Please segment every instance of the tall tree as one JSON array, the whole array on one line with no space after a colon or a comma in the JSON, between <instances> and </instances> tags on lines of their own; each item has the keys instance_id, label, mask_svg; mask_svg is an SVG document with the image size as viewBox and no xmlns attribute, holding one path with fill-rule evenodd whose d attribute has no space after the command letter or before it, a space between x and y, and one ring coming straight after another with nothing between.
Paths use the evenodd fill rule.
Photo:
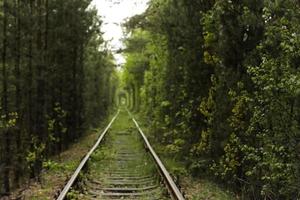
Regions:
<instances>
[{"instance_id":1,"label":"tall tree","mask_svg":"<svg viewBox=\"0 0 300 200\"><path fill-rule=\"evenodd\" d=\"M11 163L10 156L10 134L8 130L7 124L9 120L8 99L8 84L7 63L7 41L8 33L7 35L8 19L8 2L5 0L3 0L3 33L2 60L2 113L4 125L4 126L2 130L4 131L5 145L5 154L4 163L5 161L4 170L4 177L3 175L4 183L4 191L8 193L10 190L10 161Z\"/></svg>"},{"instance_id":2,"label":"tall tree","mask_svg":"<svg viewBox=\"0 0 300 200\"><path fill-rule=\"evenodd\" d=\"M100 31L101 23L96 10L90 7L91 0L70 0L66 1L32 0L23 1L19 0L9 1L1 1L0 17L1 21L0 27L1 33L0 37L1 43L1 112L0 129L1 133L0 158L1 162L0 167L1 178L0 183L0 191L1 195L23 183L28 178L38 178L44 162L50 156L61 152L77 139L83 135L88 128L97 126L109 113L117 83L113 83L115 75L112 55L106 47ZM93 91L96 84L98 91ZM93 110L92 114L86 110ZM96 98L90 93L95 93ZM89 58L90 53L93 57Z\"/></svg>"},{"instance_id":3,"label":"tall tree","mask_svg":"<svg viewBox=\"0 0 300 200\"><path fill-rule=\"evenodd\" d=\"M14 73L15 79L15 111L17 116L16 123L16 148L17 164L15 172L15 184L18 185L22 172L21 173L22 167L21 168L22 158L22 144L21 139L22 141L21 128L21 114L22 116L21 107L22 102L21 87L21 74L20 70L21 58L21 25L20 0L15 0L15 9L16 13L15 20L15 43L16 41L14 53L15 51L15 75Z\"/></svg>"},{"instance_id":4,"label":"tall tree","mask_svg":"<svg viewBox=\"0 0 300 200\"><path fill-rule=\"evenodd\" d=\"M144 75L144 82L140 83L140 95L143 99L142 111L147 113L152 126L153 138L167 147L165 151L186 164L186 168L196 175L209 174L250 199L299 199L299 191L296 185L299 185L299 158L298 154L299 140L299 89L299 47L299 1L294 0L262 1L230 1L214 0L210 1L170 0L166 1L152 0L144 14L133 17L126 25L129 30L133 32L140 29L149 33L146 42L143 46L147 53L148 68L140 75L134 70L130 71L133 66L141 66L133 62L144 56L144 51L129 52L123 79L129 85ZM140 44L134 42L136 35L131 34L128 40L127 49L140 49ZM134 96L134 91L127 90Z\"/></svg>"}]
</instances>

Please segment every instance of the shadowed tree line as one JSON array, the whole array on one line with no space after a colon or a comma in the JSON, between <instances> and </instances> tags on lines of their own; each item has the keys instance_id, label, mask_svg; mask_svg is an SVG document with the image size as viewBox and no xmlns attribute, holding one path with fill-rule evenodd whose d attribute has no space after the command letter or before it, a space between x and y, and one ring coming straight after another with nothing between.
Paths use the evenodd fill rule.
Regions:
<instances>
[{"instance_id":1,"label":"shadowed tree line","mask_svg":"<svg viewBox=\"0 0 300 200\"><path fill-rule=\"evenodd\" d=\"M124 71L123 80L131 98L130 109L146 114L151 125L153 139L165 146L165 152L179 161L184 161L188 172L200 177L205 175L232 188L245 199L297 199L300 195L300 151L300 75L299 71L300 61L300 2L295 0L247 0L243 1L233 0L151 0L149 7L145 13L131 18L125 25L130 36L126 41L127 47L125 54L127 58Z\"/></svg>"},{"instance_id":2,"label":"shadowed tree line","mask_svg":"<svg viewBox=\"0 0 300 200\"><path fill-rule=\"evenodd\" d=\"M101 21L97 15L96 10L90 7L91 0L0 0L0 48L1 58L0 69L1 73L0 80L1 111L0 128L0 196L7 194L22 183L30 178L38 178L44 161L50 156L57 154L68 148L71 143L82 136L87 129L98 125L108 113L110 106L114 100L114 91L117 83L111 53L107 51L100 31Z\"/></svg>"}]
</instances>

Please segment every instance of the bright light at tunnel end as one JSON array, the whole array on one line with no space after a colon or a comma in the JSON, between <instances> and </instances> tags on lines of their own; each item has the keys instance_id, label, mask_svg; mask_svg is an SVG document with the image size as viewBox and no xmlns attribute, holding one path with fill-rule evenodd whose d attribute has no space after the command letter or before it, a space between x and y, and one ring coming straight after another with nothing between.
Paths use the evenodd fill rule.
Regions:
<instances>
[{"instance_id":1,"label":"bright light at tunnel end","mask_svg":"<svg viewBox=\"0 0 300 200\"><path fill-rule=\"evenodd\" d=\"M135 15L143 13L147 8L149 0L93 0L92 5L96 7L100 16L101 16L103 21L102 30L104 39L108 42L108 47L110 48L114 55L115 62L118 67L118 70L121 70L121 66L123 66L125 62L125 59L123 55L116 52L120 49L124 49L124 45L122 41L124 34L122 28L122 23L127 19Z\"/></svg>"}]
</instances>

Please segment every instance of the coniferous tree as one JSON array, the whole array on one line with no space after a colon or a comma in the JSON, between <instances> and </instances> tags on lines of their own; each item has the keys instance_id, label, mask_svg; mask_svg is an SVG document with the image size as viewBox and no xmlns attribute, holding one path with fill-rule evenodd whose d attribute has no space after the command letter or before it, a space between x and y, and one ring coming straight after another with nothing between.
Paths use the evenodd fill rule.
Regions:
<instances>
[{"instance_id":1,"label":"coniferous tree","mask_svg":"<svg viewBox=\"0 0 300 200\"><path fill-rule=\"evenodd\" d=\"M43 162L52 155L60 153L76 140L80 138L89 127L96 127L109 113L112 102L114 89L117 83L112 83L114 75L114 65L111 54L106 48L100 31L101 23L95 9L90 8L90 1L71 0L65 1L34 0L22 1L18 0L8 1L1 1L0 17L1 21L0 27L1 61L1 112L0 129L1 133L0 142L0 171L1 175L0 184L0 195L6 194L29 178L38 178L43 166ZM93 85L97 86L97 99L88 97L94 89ZM86 112L93 104L97 105L93 108L93 113ZM94 55L95 63L88 57L90 53ZM91 74L97 79L93 79L85 74Z\"/></svg>"}]
</instances>

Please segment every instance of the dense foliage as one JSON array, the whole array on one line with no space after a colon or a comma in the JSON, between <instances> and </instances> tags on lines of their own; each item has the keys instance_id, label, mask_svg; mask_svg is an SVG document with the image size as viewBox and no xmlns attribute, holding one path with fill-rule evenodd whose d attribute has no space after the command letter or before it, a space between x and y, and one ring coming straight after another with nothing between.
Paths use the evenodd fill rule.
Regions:
<instances>
[{"instance_id":1,"label":"dense foliage","mask_svg":"<svg viewBox=\"0 0 300 200\"><path fill-rule=\"evenodd\" d=\"M0 196L5 194L29 178L38 177L44 161L51 155L59 153L65 149L83 134L87 128L95 126L107 115L114 96L114 92L117 82L115 77L114 66L111 53L107 51L100 31L101 21L97 15L96 10L90 7L91 0L0 0L0 24L1 82L0 87L1 91L0 145Z\"/></svg>"},{"instance_id":2,"label":"dense foliage","mask_svg":"<svg viewBox=\"0 0 300 200\"><path fill-rule=\"evenodd\" d=\"M131 100L130 109L144 112L149 118L154 138L166 146L166 151L179 160L184 160L189 171L200 176L207 174L233 188L245 198L256 199L296 199L300 197L300 151L300 132L299 128L300 118L300 75L299 71L300 61L300 3L296 0L247 0L243 1L231 0L151 0L145 13L132 18L125 24L129 34L126 53L127 61L125 66L123 79Z\"/></svg>"}]
</instances>

